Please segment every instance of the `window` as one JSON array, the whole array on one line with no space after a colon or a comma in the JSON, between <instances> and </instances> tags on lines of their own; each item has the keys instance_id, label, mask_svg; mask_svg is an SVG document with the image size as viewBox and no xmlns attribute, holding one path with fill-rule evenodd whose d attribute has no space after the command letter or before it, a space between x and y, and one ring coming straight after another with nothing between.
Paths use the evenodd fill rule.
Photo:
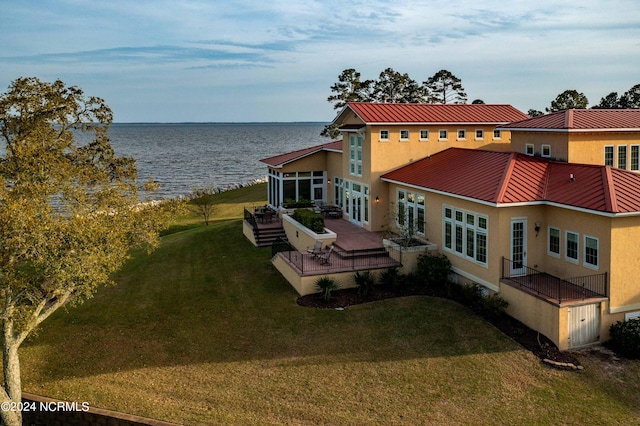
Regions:
<instances>
[{"instance_id":1,"label":"window","mask_svg":"<svg viewBox=\"0 0 640 426\"><path fill-rule=\"evenodd\" d=\"M493 134L493 139L501 139L501 131L502 130L494 129Z\"/></svg>"},{"instance_id":2,"label":"window","mask_svg":"<svg viewBox=\"0 0 640 426\"><path fill-rule=\"evenodd\" d=\"M444 247L450 250L452 249L452 209L445 206L444 211Z\"/></svg>"},{"instance_id":3,"label":"window","mask_svg":"<svg viewBox=\"0 0 640 426\"><path fill-rule=\"evenodd\" d=\"M421 141L425 141L429 139L429 130L423 129L421 130L420 131L420 139Z\"/></svg>"},{"instance_id":4,"label":"window","mask_svg":"<svg viewBox=\"0 0 640 426\"><path fill-rule=\"evenodd\" d=\"M403 141L408 141L409 139L409 130L400 130L400 140Z\"/></svg>"},{"instance_id":5,"label":"window","mask_svg":"<svg viewBox=\"0 0 640 426\"><path fill-rule=\"evenodd\" d=\"M566 231L566 251L565 256L569 261L577 263L578 261L578 246L579 246L578 242L579 238L578 234L570 231Z\"/></svg>"},{"instance_id":6,"label":"window","mask_svg":"<svg viewBox=\"0 0 640 426\"><path fill-rule=\"evenodd\" d=\"M630 150L630 170L635 171L639 171L640 169L640 163L639 159L640 153L640 145L631 145Z\"/></svg>"},{"instance_id":7,"label":"window","mask_svg":"<svg viewBox=\"0 0 640 426\"><path fill-rule=\"evenodd\" d=\"M619 145L618 148L618 168L622 169L626 169L627 167L627 146L625 145Z\"/></svg>"},{"instance_id":8,"label":"window","mask_svg":"<svg viewBox=\"0 0 640 426\"><path fill-rule=\"evenodd\" d=\"M604 165L613 167L614 165L614 147L612 146L605 146L604 149Z\"/></svg>"},{"instance_id":9,"label":"window","mask_svg":"<svg viewBox=\"0 0 640 426\"><path fill-rule=\"evenodd\" d=\"M475 134L475 140L483 140L484 138L484 130L482 129L476 129Z\"/></svg>"},{"instance_id":10,"label":"window","mask_svg":"<svg viewBox=\"0 0 640 426\"><path fill-rule=\"evenodd\" d=\"M407 227L407 230L411 233L415 232L424 236L425 230L425 195L398 190L397 195L397 218L396 222L399 227Z\"/></svg>"},{"instance_id":11,"label":"window","mask_svg":"<svg viewBox=\"0 0 640 426\"><path fill-rule=\"evenodd\" d=\"M457 132L457 140L466 140L466 130L462 129L459 129Z\"/></svg>"},{"instance_id":12,"label":"window","mask_svg":"<svg viewBox=\"0 0 640 426\"><path fill-rule=\"evenodd\" d=\"M585 235L584 238L584 264L585 266L597 269L599 265L598 262L598 250L599 242L598 238L593 237Z\"/></svg>"},{"instance_id":13,"label":"window","mask_svg":"<svg viewBox=\"0 0 640 426\"><path fill-rule=\"evenodd\" d=\"M350 135L349 152L349 170L351 175L362 176L362 151L363 139L362 135Z\"/></svg>"},{"instance_id":14,"label":"window","mask_svg":"<svg viewBox=\"0 0 640 426\"><path fill-rule=\"evenodd\" d=\"M439 130L439 139L440 141L444 141L448 139L448 132L446 129L443 129Z\"/></svg>"},{"instance_id":15,"label":"window","mask_svg":"<svg viewBox=\"0 0 640 426\"><path fill-rule=\"evenodd\" d=\"M548 226L548 254L556 257L560 257L560 229L554 227Z\"/></svg>"},{"instance_id":16,"label":"window","mask_svg":"<svg viewBox=\"0 0 640 426\"><path fill-rule=\"evenodd\" d=\"M551 145L545 144L542 145L542 149L541 156L543 157L550 158L551 156Z\"/></svg>"},{"instance_id":17,"label":"window","mask_svg":"<svg viewBox=\"0 0 640 426\"><path fill-rule=\"evenodd\" d=\"M380 130L380 141L388 141L389 139L389 130Z\"/></svg>"},{"instance_id":18,"label":"window","mask_svg":"<svg viewBox=\"0 0 640 426\"><path fill-rule=\"evenodd\" d=\"M453 209L445 205L443 218L444 234L444 249L450 251L460 256L485 265L487 264L487 245L488 221L487 217L475 214L477 213Z\"/></svg>"},{"instance_id":19,"label":"window","mask_svg":"<svg viewBox=\"0 0 640 426\"><path fill-rule=\"evenodd\" d=\"M534 154L534 145L532 144L526 144L525 147L525 154L531 156L535 155Z\"/></svg>"},{"instance_id":20,"label":"window","mask_svg":"<svg viewBox=\"0 0 640 426\"><path fill-rule=\"evenodd\" d=\"M337 206L343 207L344 198L343 187L343 182L342 178L338 177L334 177L334 204Z\"/></svg>"}]
</instances>

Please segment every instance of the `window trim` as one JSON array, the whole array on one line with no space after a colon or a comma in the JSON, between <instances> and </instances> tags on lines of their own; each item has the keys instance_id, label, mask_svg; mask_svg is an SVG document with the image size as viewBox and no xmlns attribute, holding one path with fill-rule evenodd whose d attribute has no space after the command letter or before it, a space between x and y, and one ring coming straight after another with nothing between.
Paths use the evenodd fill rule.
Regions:
<instances>
[{"instance_id":1,"label":"window trim","mask_svg":"<svg viewBox=\"0 0 640 426\"><path fill-rule=\"evenodd\" d=\"M629 166L629 170L632 171L640 171L640 145L636 144L632 144L631 146L630 144ZM635 149L635 158L636 156L635 162L636 164L634 169L634 147Z\"/></svg>"},{"instance_id":2,"label":"window trim","mask_svg":"<svg viewBox=\"0 0 640 426\"><path fill-rule=\"evenodd\" d=\"M379 132L379 141L382 142L389 142L390 140L390 131L387 129L380 129ZM383 132L386 132L386 138L383 137Z\"/></svg>"},{"instance_id":3,"label":"window trim","mask_svg":"<svg viewBox=\"0 0 640 426\"><path fill-rule=\"evenodd\" d=\"M541 157L547 158L551 158L551 145L549 144L542 144L541 147ZM548 150L548 152L545 156L545 148L549 149Z\"/></svg>"},{"instance_id":4,"label":"window trim","mask_svg":"<svg viewBox=\"0 0 640 426\"><path fill-rule=\"evenodd\" d=\"M599 238L589 235L584 234L583 237L583 266L595 270L599 270L600 262L599 264L600 256L600 249ZM587 260L587 239L595 240L596 244L596 251L595 256L596 264L589 263Z\"/></svg>"},{"instance_id":5,"label":"window trim","mask_svg":"<svg viewBox=\"0 0 640 426\"><path fill-rule=\"evenodd\" d=\"M484 140L484 129L476 129L475 131L475 135L474 139L477 141L480 140ZM480 133L480 137L479 135Z\"/></svg>"},{"instance_id":6,"label":"window trim","mask_svg":"<svg viewBox=\"0 0 640 426\"><path fill-rule=\"evenodd\" d=\"M494 140L498 140L502 139L502 135L501 130L497 129L494 129L493 132L493 138Z\"/></svg>"},{"instance_id":7,"label":"window trim","mask_svg":"<svg viewBox=\"0 0 640 426\"><path fill-rule=\"evenodd\" d=\"M446 129L440 129L438 132L438 140L441 141L447 141L448 139L448 130ZM441 135L445 134L444 135L444 136Z\"/></svg>"},{"instance_id":8,"label":"window trim","mask_svg":"<svg viewBox=\"0 0 640 426\"><path fill-rule=\"evenodd\" d=\"M618 168L622 170L626 170L628 167L627 145L617 145L617 161L616 163ZM621 167L621 153L624 153L624 163L623 167Z\"/></svg>"},{"instance_id":9,"label":"window trim","mask_svg":"<svg viewBox=\"0 0 640 426\"><path fill-rule=\"evenodd\" d=\"M466 141L466 129L458 129L456 133L456 140L461 141Z\"/></svg>"},{"instance_id":10,"label":"window trim","mask_svg":"<svg viewBox=\"0 0 640 426\"><path fill-rule=\"evenodd\" d=\"M560 229L554 226L547 226L547 255L557 258L561 258L562 250L562 233ZM558 233L558 253L551 251L551 231L555 229Z\"/></svg>"},{"instance_id":11,"label":"window trim","mask_svg":"<svg viewBox=\"0 0 640 426\"><path fill-rule=\"evenodd\" d=\"M489 217L473 211L456 208L448 205L443 205L442 213L443 239L443 250L469 261L484 267L488 269L489 251L489 240L488 236L489 232ZM472 239L472 253L470 256L468 250L469 248L468 243ZM468 224L468 217L473 216L473 224ZM460 246L457 240L458 232L460 232ZM484 221L485 227L480 226L480 220ZM478 260L481 255L484 257L484 261ZM449 211L451 217L447 217L447 211ZM449 228L449 234L447 237L447 228ZM458 214L460 214L460 220L458 220ZM481 238L483 241L480 245Z\"/></svg>"},{"instance_id":12,"label":"window trim","mask_svg":"<svg viewBox=\"0 0 640 426\"><path fill-rule=\"evenodd\" d=\"M530 156L534 156L535 152L535 145L531 143L527 143L526 145L525 143L525 155Z\"/></svg>"},{"instance_id":13,"label":"window trim","mask_svg":"<svg viewBox=\"0 0 640 426\"><path fill-rule=\"evenodd\" d=\"M604 165L607 166L614 167L615 165L615 149L614 145L605 145L604 148ZM607 149L610 148L611 150L611 155L610 164L607 164Z\"/></svg>"},{"instance_id":14,"label":"window trim","mask_svg":"<svg viewBox=\"0 0 640 426\"><path fill-rule=\"evenodd\" d=\"M580 250L579 244L580 240L580 234L574 231L566 230L565 233L565 251L564 256L566 261L576 264L579 264ZM568 239L570 234L575 235L576 237L576 258L569 257L568 253L569 247L569 243Z\"/></svg>"},{"instance_id":15,"label":"window trim","mask_svg":"<svg viewBox=\"0 0 640 426\"><path fill-rule=\"evenodd\" d=\"M419 140L422 141L428 141L430 136L430 133L428 129L420 129L419 132ZM426 138L424 137L423 136L423 132L426 132Z\"/></svg>"},{"instance_id":16,"label":"window trim","mask_svg":"<svg viewBox=\"0 0 640 426\"><path fill-rule=\"evenodd\" d=\"M402 142L408 142L410 139L410 131L407 129L401 129L399 132L399 140ZM403 132L406 132L406 137L404 137L402 136Z\"/></svg>"}]
</instances>

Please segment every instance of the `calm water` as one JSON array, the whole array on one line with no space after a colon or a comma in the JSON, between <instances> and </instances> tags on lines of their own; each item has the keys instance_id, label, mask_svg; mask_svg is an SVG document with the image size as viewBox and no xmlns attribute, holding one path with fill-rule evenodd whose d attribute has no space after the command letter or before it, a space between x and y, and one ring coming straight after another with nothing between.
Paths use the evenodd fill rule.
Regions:
<instances>
[{"instance_id":1,"label":"calm water","mask_svg":"<svg viewBox=\"0 0 640 426\"><path fill-rule=\"evenodd\" d=\"M200 123L196 124L115 124L110 127L109 135L116 153L136 158L141 182L150 176L162 185L155 197L162 198L188 194L193 188L211 185L222 187L246 183L266 176L267 169L265 164L258 162L263 158L328 142L331 140L318 136L325 125L321 123L259 123L235 124Z\"/></svg>"}]
</instances>

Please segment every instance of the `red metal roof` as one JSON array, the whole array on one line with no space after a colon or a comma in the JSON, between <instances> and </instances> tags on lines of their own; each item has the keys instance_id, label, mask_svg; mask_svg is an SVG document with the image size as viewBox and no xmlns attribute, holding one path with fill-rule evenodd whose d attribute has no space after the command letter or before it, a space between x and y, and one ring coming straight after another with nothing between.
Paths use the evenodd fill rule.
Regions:
<instances>
[{"instance_id":1,"label":"red metal roof","mask_svg":"<svg viewBox=\"0 0 640 426\"><path fill-rule=\"evenodd\" d=\"M504 204L541 202L558 204L606 213L640 213L640 174L604 166L563 163L517 153L487 151L456 148L451 148L383 175L382 179L499 205Z\"/></svg>"},{"instance_id":2,"label":"red metal roof","mask_svg":"<svg viewBox=\"0 0 640 426\"><path fill-rule=\"evenodd\" d=\"M325 150L326 151L337 151L342 152L342 140L340 140L331 142L282 154L262 159L260 161L274 167L280 166L312 154Z\"/></svg>"},{"instance_id":3,"label":"red metal roof","mask_svg":"<svg viewBox=\"0 0 640 426\"><path fill-rule=\"evenodd\" d=\"M640 131L640 109L570 109L511 123L500 127L505 129L532 130L582 131L597 130L633 130Z\"/></svg>"},{"instance_id":4,"label":"red metal roof","mask_svg":"<svg viewBox=\"0 0 640 426\"><path fill-rule=\"evenodd\" d=\"M373 103L351 102L344 109L350 109L367 124L416 123L467 123L504 124L525 119L529 116L509 105L463 104L420 104L398 103ZM342 111L336 120L342 115Z\"/></svg>"}]
</instances>

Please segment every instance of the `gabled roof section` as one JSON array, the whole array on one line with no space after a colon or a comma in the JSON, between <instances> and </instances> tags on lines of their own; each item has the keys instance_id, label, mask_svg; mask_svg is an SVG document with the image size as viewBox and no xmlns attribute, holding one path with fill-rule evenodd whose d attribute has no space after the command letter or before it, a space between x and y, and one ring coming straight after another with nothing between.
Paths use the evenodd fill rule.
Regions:
<instances>
[{"instance_id":1,"label":"gabled roof section","mask_svg":"<svg viewBox=\"0 0 640 426\"><path fill-rule=\"evenodd\" d=\"M524 131L551 131L566 132L601 131L640 131L640 109L570 109L507 124L500 127L504 129Z\"/></svg>"},{"instance_id":2,"label":"gabled roof section","mask_svg":"<svg viewBox=\"0 0 640 426\"><path fill-rule=\"evenodd\" d=\"M302 149L279 155L259 160L273 167L281 167L286 164L321 151L342 152L342 139L324 144Z\"/></svg>"},{"instance_id":3,"label":"gabled roof section","mask_svg":"<svg viewBox=\"0 0 640 426\"><path fill-rule=\"evenodd\" d=\"M640 214L640 175L635 173L606 166L588 165L557 162L518 153L500 152L455 148L451 148L383 175L383 180L474 200L497 206L532 203L555 204L607 214Z\"/></svg>"},{"instance_id":4,"label":"gabled roof section","mask_svg":"<svg viewBox=\"0 0 640 426\"><path fill-rule=\"evenodd\" d=\"M504 124L529 118L526 114L509 105L465 104L442 104L376 103L349 102L333 122L338 122L346 110L351 110L366 124L455 124Z\"/></svg>"}]
</instances>

